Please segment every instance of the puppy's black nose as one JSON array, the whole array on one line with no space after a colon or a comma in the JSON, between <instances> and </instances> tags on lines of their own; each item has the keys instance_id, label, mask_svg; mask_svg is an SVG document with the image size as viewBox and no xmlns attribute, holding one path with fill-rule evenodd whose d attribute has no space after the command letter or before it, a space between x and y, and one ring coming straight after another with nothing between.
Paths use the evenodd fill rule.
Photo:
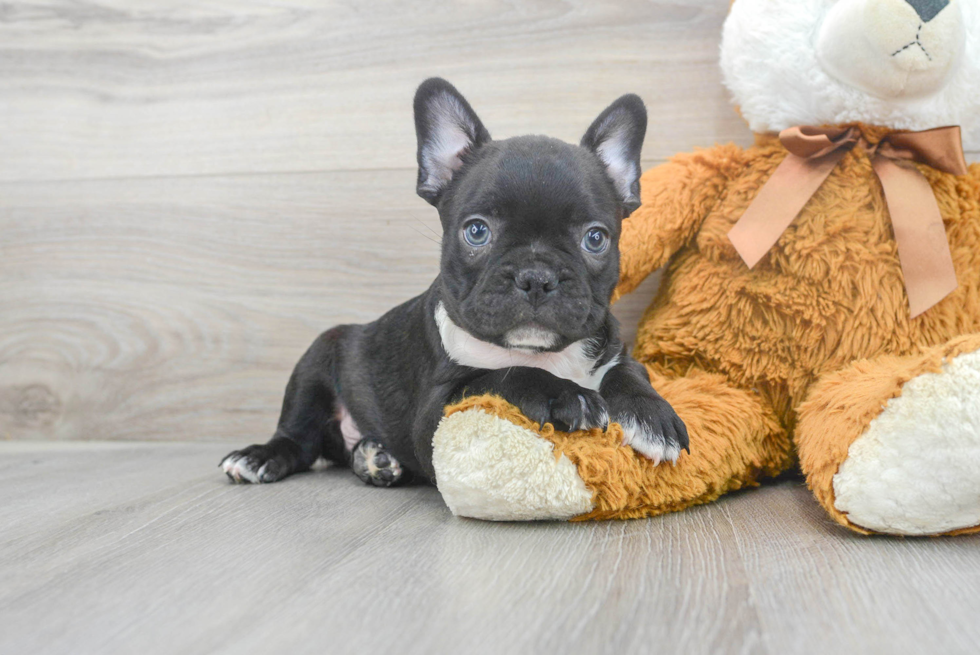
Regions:
<instances>
[{"instance_id":1,"label":"puppy's black nose","mask_svg":"<svg viewBox=\"0 0 980 655\"><path fill-rule=\"evenodd\" d=\"M540 267L532 267L519 270L515 275L515 286L524 293L532 305L536 307L544 302L550 294L558 288L558 274L548 268Z\"/></svg>"},{"instance_id":2,"label":"puppy's black nose","mask_svg":"<svg viewBox=\"0 0 980 655\"><path fill-rule=\"evenodd\" d=\"M913 7L920 18L924 22L929 22L941 11L949 4L949 0L906 0L907 3Z\"/></svg>"}]
</instances>

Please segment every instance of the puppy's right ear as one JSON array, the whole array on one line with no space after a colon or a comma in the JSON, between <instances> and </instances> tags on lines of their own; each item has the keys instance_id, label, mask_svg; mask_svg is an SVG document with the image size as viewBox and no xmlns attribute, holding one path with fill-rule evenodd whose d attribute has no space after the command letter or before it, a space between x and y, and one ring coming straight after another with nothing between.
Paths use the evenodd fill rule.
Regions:
<instances>
[{"instance_id":1,"label":"puppy's right ear","mask_svg":"<svg viewBox=\"0 0 980 655\"><path fill-rule=\"evenodd\" d=\"M464 155L489 141L490 135L466 100L451 84L440 78L430 78L420 85L414 98L414 111L418 145L417 158L419 166L417 192L423 198L435 206L455 173L462 165Z\"/></svg>"},{"instance_id":2,"label":"puppy's right ear","mask_svg":"<svg viewBox=\"0 0 980 655\"><path fill-rule=\"evenodd\" d=\"M647 113L642 100L636 94L628 94L619 98L601 113L582 138L581 145L597 154L603 164L619 195L625 215L629 216L641 204L639 181L641 172L640 163L640 154L647 126Z\"/></svg>"}]
</instances>

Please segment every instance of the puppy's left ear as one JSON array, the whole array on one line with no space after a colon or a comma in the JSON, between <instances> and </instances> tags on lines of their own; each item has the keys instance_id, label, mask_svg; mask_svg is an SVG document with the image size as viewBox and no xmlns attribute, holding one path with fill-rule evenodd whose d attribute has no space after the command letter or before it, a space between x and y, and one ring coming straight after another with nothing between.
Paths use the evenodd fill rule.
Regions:
<instances>
[{"instance_id":1,"label":"puppy's left ear","mask_svg":"<svg viewBox=\"0 0 980 655\"><path fill-rule=\"evenodd\" d=\"M418 169L417 194L435 206L443 192L447 188L456 172L462 167L464 155L491 140L490 135L465 98L448 82L440 78L430 78L420 85L415 95L414 108L418 146L417 157Z\"/></svg>"},{"instance_id":2,"label":"puppy's left ear","mask_svg":"<svg viewBox=\"0 0 980 655\"><path fill-rule=\"evenodd\" d=\"M647 124L647 113L642 100L636 94L629 94L621 97L604 110L588 129L581 141L582 146L594 152L604 164L608 175L613 182L621 200L626 217L640 206L640 154Z\"/></svg>"}]
</instances>

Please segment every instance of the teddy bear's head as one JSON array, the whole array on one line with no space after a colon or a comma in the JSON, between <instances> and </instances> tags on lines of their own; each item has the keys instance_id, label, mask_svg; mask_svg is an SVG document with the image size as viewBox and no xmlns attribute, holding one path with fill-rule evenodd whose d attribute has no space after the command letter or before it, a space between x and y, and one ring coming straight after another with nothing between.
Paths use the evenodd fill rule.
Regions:
<instances>
[{"instance_id":1,"label":"teddy bear's head","mask_svg":"<svg viewBox=\"0 0 980 655\"><path fill-rule=\"evenodd\" d=\"M720 58L725 82L753 132L774 132L796 125L816 125L861 122L899 129L919 130L946 125L962 125L966 141L980 142L980 4L975 0L735 0L724 27Z\"/></svg>"}]
</instances>

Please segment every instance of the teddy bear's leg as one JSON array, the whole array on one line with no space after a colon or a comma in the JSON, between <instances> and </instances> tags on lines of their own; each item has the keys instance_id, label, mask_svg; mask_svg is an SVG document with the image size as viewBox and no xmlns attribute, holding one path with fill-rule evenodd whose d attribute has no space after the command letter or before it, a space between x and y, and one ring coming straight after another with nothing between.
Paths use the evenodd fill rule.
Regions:
<instances>
[{"instance_id":1,"label":"teddy bear's leg","mask_svg":"<svg viewBox=\"0 0 980 655\"><path fill-rule=\"evenodd\" d=\"M837 522L858 531L913 535L973 532L980 530L980 334L972 334L908 357L884 356L871 360L862 360L818 380L799 409L796 437L802 468L817 499Z\"/></svg>"},{"instance_id":2,"label":"teddy bear's leg","mask_svg":"<svg viewBox=\"0 0 980 655\"><path fill-rule=\"evenodd\" d=\"M634 490L613 476L605 480L599 472L592 478L582 466L585 483L600 489L600 497L617 497L625 491L628 499L620 505L599 503L589 518L627 518L660 514L711 501L730 491L757 484L760 479L774 476L791 467L795 461L790 437L765 393L736 387L726 376L692 367L679 376L647 363L652 385L672 406L686 425L690 438L690 451L683 453L675 465L662 464L653 468L641 457L635 461L643 474Z\"/></svg>"},{"instance_id":3,"label":"teddy bear's leg","mask_svg":"<svg viewBox=\"0 0 980 655\"><path fill-rule=\"evenodd\" d=\"M725 376L693 369L678 378L648 365L652 384L685 421L690 437L690 452L682 453L676 464L656 464L624 445L620 426L571 434L555 432L550 425L544 430L500 398L486 396L470 397L449 408L435 435L433 460L438 486L449 508L457 515L494 520L589 519L637 518L670 512L713 500L728 491L755 484L761 478L775 475L794 464L792 446L786 430L763 394L733 386Z\"/></svg>"}]
</instances>

